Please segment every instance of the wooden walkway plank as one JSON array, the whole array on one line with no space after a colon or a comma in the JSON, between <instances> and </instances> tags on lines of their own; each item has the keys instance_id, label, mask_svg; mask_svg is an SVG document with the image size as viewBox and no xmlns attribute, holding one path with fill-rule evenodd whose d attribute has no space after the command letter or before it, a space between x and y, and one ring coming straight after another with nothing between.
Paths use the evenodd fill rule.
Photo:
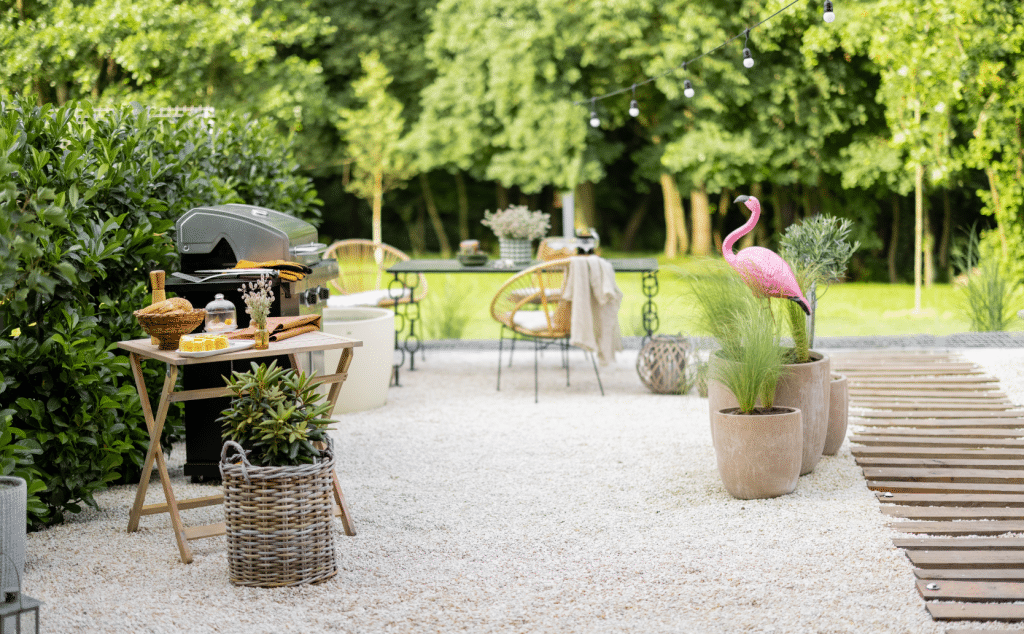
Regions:
<instances>
[{"instance_id":1,"label":"wooden walkway plank","mask_svg":"<svg viewBox=\"0 0 1024 634\"><path fill-rule=\"evenodd\" d=\"M987 602L1002 601L1024 601L1024 583L1020 582L966 581L946 581L940 582L925 580L917 580L917 587L921 596L927 600L956 601L983 601Z\"/></svg>"},{"instance_id":2,"label":"wooden walkway plank","mask_svg":"<svg viewBox=\"0 0 1024 634\"><path fill-rule=\"evenodd\" d=\"M930 482L873 481L868 480L867 484L868 488L875 491L898 493L932 493L955 494L1024 494L1024 485L1016 484L988 483L964 483Z\"/></svg>"},{"instance_id":3,"label":"wooden walkway plank","mask_svg":"<svg viewBox=\"0 0 1024 634\"><path fill-rule=\"evenodd\" d=\"M922 534L941 535L974 535L985 536L1024 532L1024 521L1004 520L987 520L983 521L919 521L892 522L888 525L899 532ZM1018 551L1011 552L1020 552L1023 557L1024 552Z\"/></svg>"},{"instance_id":4,"label":"wooden walkway plank","mask_svg":"<svg viewBox=\"0 0 1024 634\"><path fill-rule=\"evenodd\" d=\"M956 569L985 569L1024 568L1024 550L975 551L966 553L940 550L933 551L913 550L907 550L906 554L909 560L917 567L923 569L934 568L951 570Z\"/></svg>"},{"instance_id":5,"label":"wooden walkway plank","mask_svg":"<svg viewBox=\"0 0 1024 634\"><path fill-rule=\"evenodd\" d=\"M977 550L1024 550L1024 538L994 537L978 537L974 538L958 537L927 537L923 538L897 538L893 539L894 546L907 550L929 550L933 551L944 550L964 551Z\"/></svg>"},{"instance_id":6,"label":"wooden walkway plank","mask_svg":"<svg viewBox=\"0 0 1024 634\"><path fill-rule=\"evenodd\" d=\"M954 569L932 568L913 568L916 578L940 580L944 579L959 580L1020 581L1024 581L1024 569L1016 568L970 568Z\"/></svg>"},{"instance_id":7,"label":"wooden walkway plank","mask_svg":"<svg viewBox=\"0 0 1024 634\"><path fill-rule=\"evenodd\" d=\"M888 412L891 416L896 417L906 412L919 411L953 411L962 413L975 411L996 412L1007 412L1017 407L1008 402L1004 403L984 401L972 403L957 402L951 403L932 401L896 402L888 399L876 399L872 400L858 399L851 399L848 406L854 410L869 410L877 414Z\"/></svg>"},{"instance_id":8,"label":"wooden walkway plank","mask_svg":"<svg viewBox=\"0 0 1024 634\"><path fill-rule=\"evenodd\" d=\"M901 412L894 414L881 410L865 410L856 415L860 418L902 418L906 419L919 418L932 418L936 419L949 418L959 418L963 416L962 411L940 410L916 410ZM1018 410L1004 410L1002 411L971 411L970 417L978 419L992 418L999 419L1024 417L1024 411Z\"/></svg>"},{"instance_id":9,"label":"wooden walkway plank","mask_svg":"<svg viewBox=\"0 0 1024 634\"><path fill-rule=\"evenodd\" d=\"M1024 435L1024 419L1018 418L999 418L981 419L975 418L953 419L894 419L879 418L861 419L851 413L849 420L849 425L856 428L867 427L872 429L857 430L866 433L872 433L875 428L891 428L900 427L929 429L933 428L970 427L1001 429L1020 429Z\"/></svg>"},{"instance_id":10,"label":"wooden walkway plank","mask_svg":"<svg viewBox=\"0 0 1024 634\"><path fill-rule=\"evenodd\" d=\"M1001 439L1024 438L1024 430L1017 429L993 428L980 426L964 427L956 427L952 425L960 421L952 421L950 425L944 426L933 426L911 427L904 426L894 423L895 426L882 426L874 427L869 430L864 430L864 433L876 436L911 436L961 438L982 438Z\"/></svg>"},{"instance_id":11,"label":"wooden walkway plank","mask_svg":"<svg viewBox=\"0 0 1024 634\"><path fill-rule=\"evenodd\" d=\"M1000 469L1024 469L1024 459L1018 460L991 460L979 459L902 457L896 456L876 457L867 456L857 458L857 464L862 467L907 467L930 468Z\"/></svg>"},{"instance_id":12,"label":"wooden walkway plank","mask_svg":"<svg viewBox=\"0 0 1024 634\"><path fill-rule=\"evenodd\" d=\"M1024 510L1017 508L978 507L932 507L901 505L882 505L880 511L886 516L906 519L925 520L1024 520Z\"/></svg>"},{"instance_id":13,"label":"wooden walkway plank","mask_svg":"<svg viewBox=\"0 0 1024 634\"><path fill-rule=\"evenodd\" d=\"M959 620L1016 622L1024 620L1024 605L1016 604L965 603L955 602L928 602L926 607L934 620Z\"/></svg>"},{"instance_id":14,"label":"wooden walkway plank","mask_svg":"<svg viewBox=\"0 0 1024 634\"><path fill-rule=\"evenodd\" d=\"M950 459L954 458L973 459L1019 459L1024 455L1021 451L1011 448L957 448L913 447L861 446L851 446L850 451L855 458L872 456L881 457L905 457Z\"/></svg>"},{"instance_id":15,"label":"wooden walkway plank","mask_svg":"<svg viewBox=\"0 0 1024 634\"><path fill-rule=\"evenodd\" d=\"M941 396L948 398L977 399L1004 398L1005 393L994 390L946 390L942 391L922 390L915 390L903 388L878 387L872 388L859 388L849 385L848 390L852 399L862 396L881 397L928 398Z\"/></svg>"},{"instance_id":16,"label":"wooden walkway plank","mask_svg":"<svg viewBox=\"0 0 1024 634\"><path fill-rule=\"evenodd\" d=\"M938 468L879 467L862 467L865 477L873 481L894 480L916 482L982 483L1015 484L1024 485L1024 473L1018 470L992 469Z\"/></svg>"},{"instance_id":17,"label":"wooden walkway plank","mask_svg":"<svg viewBox=\"0 0 1024 634\"><path fill-rule=\"evenodd\" d=\"M851 442L867 445L883 445L890 446L959 448L975 447L996 448L1011 448L1024 449L1024 440L1014 439L947 438L942 438L911 436L886 436L873 434L869 435L856 434L850 438Z\"/></svg>"},{"instance_id":18,"label":"wooden walkway plank","mask_svg":"<svg viewBox=\"0 0 1024 634\"><path fill-rule=\"evenodd\" d=\"M913 506L927 506L982 507L1018 508L1024 508L1024 494L955 494L921 493L897 493L875 492L880 503Z\"/></svg>"}]
</instances>

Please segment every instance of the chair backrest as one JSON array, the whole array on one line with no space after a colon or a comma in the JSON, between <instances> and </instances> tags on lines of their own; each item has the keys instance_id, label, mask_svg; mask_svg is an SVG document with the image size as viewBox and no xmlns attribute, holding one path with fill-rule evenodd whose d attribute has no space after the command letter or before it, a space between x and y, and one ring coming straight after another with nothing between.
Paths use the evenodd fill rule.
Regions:
<instances>
[{"instance_id":1,"label":"chair backrest","mask_svg":"<svg viewBox=\"0 0 1024 634\"><path fill-rule=\"evenodd\" d=\"M575 241L559 236L550 236L542 239L539 244L537 254L537 259L543 261L547 261L570 257L576 254Z\"/></svg>"},{"instance_id":2,"label":"chair backrest","mask_svg":"<svg viewBox=\"0 0 1024 634\"><path fill-rule=\"evenodd\" d=\"M497 292L490 307L492 317L512 330L525 335L554 338L567 336L570 331L571 303L562 296L571 258L563 258L539 263L517 273L507 280ZM517 317L518 312L527 314ZM521 318L529 315L529 320Z\"/></svg>"},{"instance_id":3,"label":"chair backrest","mask_svg":"<svg viewBox=\"0 0 1024 634\"><path fill-rule=\"evenodd\" d=\"M386 270L398 262L410 260L409 256L393 246L364 239L347 239L332 243L323 255L323 259L334 258L338 263L338 277L328 283L332 290L343 295L386 289L392 277ZM416 294L416 300L422 299L427 290L426 277L420 273L418 286L414 290Z\"/></svg>"}]
</instances>

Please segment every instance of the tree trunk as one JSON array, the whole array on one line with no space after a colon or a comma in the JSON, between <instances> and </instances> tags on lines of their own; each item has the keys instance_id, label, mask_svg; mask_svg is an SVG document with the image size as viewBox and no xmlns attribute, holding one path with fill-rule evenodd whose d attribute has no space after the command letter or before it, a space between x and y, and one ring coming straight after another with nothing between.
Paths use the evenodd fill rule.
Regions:
<instances>
[{"instance_id":1,"label":"tree trunk","mask_svg":"<svg viewBox=\"0 0 1024 634\"><path fill-rule=\"evenodd\" d=\"M899 199L895 194L891 196L892 210L892 222L889 251L888 252L888 268L890 283L895 285L898 281L896 267L896 263L900 235L900 208Z\"/></svg>"},{"instance_id":2,"label":"tree trunk","mask_svg":"<svg viewBox=\"0 0 1024 634\"><path fill-rule=\"evenodd\" d=\"M950 198L948 189L943 189L943 216L942 229L939 246L939 265L944 271L948 271L949 267L949 255L952 227L952 211Z\"/></svg>"},{"instance_id":3,"label":"tree trunk","mask_svg":"<svg viewBox=\"0 0 1024 634\"><path fill-rule=\"evenodd\" d=\"M988 179L994 207L994 217L996 218L998 235L1000 240L1003 261L1007 261L1008 257L1008 245L1004 223L1002 217L1002 207L999 192L997 178L995 171L990 167L986 167L985 172Z\"/></svg>"},{"instance_id":4,"label":"tree trunk","mask_svg":"<svg viewBox=\"0 0 1024 634\"><path fill-rule=\"evenodd\" d=\"M702 183L699 189L692 189L690 194L691 202L691 214L693 230L691 253L696 256L706 256L710 254L712 242L711 231L711 222L708 198L705 185Z\"/></svg>"},{"instance_id":5,"label":"tree trunk","mask_svg":"<svg viewBox=\"0 0 1024 634\"><path fill-rule=\"evenodd\" d=\"M372 206L372 238L373 242L378 244L382 242L382 208L383 186L383 169L377 166L374 173L373 197Z\"/></svg>"},{"instance_id":6,"label":"tree trunk","mask_svg":"<svg viewBox=\"0 0 1024 634\"><path fill-rule=\"evenodd\" d=\"M915 213L914 246L914 276L915 296L914 311L919 312L921 308L921 298L923 239L923 187L924 167L919 162L915 171Z\"/></svg>"},{"instance_id":7,"label":"tree trunk","mask_svg":"<svg viewBox=\"0 0 1024 634\"><path fill-rule=\"evenodd\" d=\"M935 258L934 253L935 239L931 228L931 224L929 214L924 214L924 230L925 232L923 246L923 268L924 284L925 288L931 288L934 282L935 272Z\"/></svg>"},{"instance_id":8,"label":"tree trunk","mask_svg":"<svg viewBox=\"0 0 1024 634\"><path fill-rule=\"evenodd\" d=\"M508 190L500 183L496 183L496 210L503 210L509 207L509 199Z\"/></svg>"},{"instance_id":9,"label":"tree trunk","mask_svg":"<svg viewBox=\"0 0 1024 634\"><path fill-rule=\"evenodd\" d=\"M450 244L446 235L444 226L438 211L427 174L420 172L419 179L422 190L427 213L434 231L438 238L440 252L442 258L447 259L451 256L451 251Z\"/></svg>"},{"instance_id":10,"label":"tree trunk","mask_svg":"<svg viewBox=\"0 0 1024 634\"><path fill-rule=\"evenodd\" d=\"M468 223L469 209L468 198L464 176L461 172L456 172L455 176L458 206L458 225L460 240L465 240L470 238L470 232Z\"/></svg>"},{"instance_id":11,"label":"tree trunk","mask_svg":"<svg viewBox=\"0 0 1024 634\"><path fill-rule=\"evenodd\" d=\"M574 229L578 232L584 232L597 225L596 211L595 188L593 182L584 182L578 184L575 188L574 200L575 204L574 208L575 210Z\"/></svg>"},{"instance_id":12,"label":"tree trunk","mask_svg":"<svg viewBox=\"0 0 1024 634\"><path fill-rule=\"evenodd\" d=\"M683 217L681 196L674 177L666 172L662 172L660 179L663 196L663 201L666 229L665 254L666 258L672 259L680 255L685 254L688 248L688 238L685 223L679 221Z\"/></svg>"},{"instance_id":13,"label":"tree trunk","mask_svg":"<svg viewBox=\"0 0 1024 634\"><path fill-rule=\"evenodd\" d=\"M639 203L630 218L623 233L621 249L625 251L632 251L634 247L636 236L640 228L642 222L648 211L650 198L650 194L645 194L641 198Z\"/></svg>"}]
</instances>

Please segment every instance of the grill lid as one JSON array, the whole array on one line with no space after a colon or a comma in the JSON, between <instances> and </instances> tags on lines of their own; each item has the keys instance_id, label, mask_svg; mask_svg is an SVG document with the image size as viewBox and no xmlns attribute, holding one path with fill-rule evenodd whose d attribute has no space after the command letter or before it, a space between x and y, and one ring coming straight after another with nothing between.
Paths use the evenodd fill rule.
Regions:
<instances>
[{"instance_id":1,"label":"grill lid","mask_svg":"<svg viewBox=\"0 0 1024 634\"><path fill-rule=\"evenodd\" d=\"M202 255L212 253L222 240L226 242L233 252L236 261L244 259L259 262L279 259L288 260L293 257L291 250L296 246L317 243L317 232L314 226L302 220L278 211L250 205L228 204L215 206L194 208L182 215L176 223L176 237L178 250L181 255Z\"/></svg>"}]
</instances>

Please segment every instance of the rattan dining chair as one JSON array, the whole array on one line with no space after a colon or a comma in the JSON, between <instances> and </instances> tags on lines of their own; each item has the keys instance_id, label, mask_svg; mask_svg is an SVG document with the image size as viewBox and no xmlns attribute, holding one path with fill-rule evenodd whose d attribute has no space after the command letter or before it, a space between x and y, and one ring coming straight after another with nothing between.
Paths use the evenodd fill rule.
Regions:
<instances>
[{"instance_id":1,"label":"rattan dining chair","mask_svg":"<svg viewBox=\"0 0 1024 634\"><path fill-rule=\"evenodd\" d=\"M511 331L512 347L510 353L509 366L517 337L532 340L534 344L535 403L539 401L539 353L541 349L553 344L558 344L562 363L566 371L566 386L570 385L568 355L571 332L571 302L562 296L571 258L564 258L536 264L514 275L504 283L493 298L490 308L491 315L500 325L497 389L500 391L502 359L506 329ZM602 395L604 395L596 360L591 352L583 350L590 356Z\"/></svg>"},{"instance_id":2,"label":"rattan dining chair","mask_svg":"<svg viewBox=\"0 0 1024 634\"><path fill-rule=\"evenodd\" d=\"M400 303L420 302L427 294L427 283L425 275L418 274L414 285L408 288L404 287L399 288L392 275L385 271L398 262L410 260L409 256L393 246L364 239L347 239L332 243L322 257L337 259L339 272L337 278L327 283L333 292L347 298L351 305L393 307L397 296Z\"/></svg>"}]
</instances>

